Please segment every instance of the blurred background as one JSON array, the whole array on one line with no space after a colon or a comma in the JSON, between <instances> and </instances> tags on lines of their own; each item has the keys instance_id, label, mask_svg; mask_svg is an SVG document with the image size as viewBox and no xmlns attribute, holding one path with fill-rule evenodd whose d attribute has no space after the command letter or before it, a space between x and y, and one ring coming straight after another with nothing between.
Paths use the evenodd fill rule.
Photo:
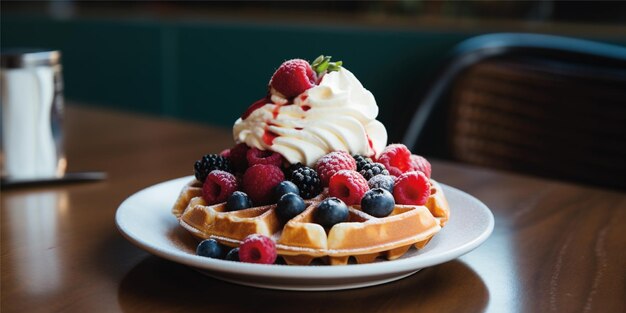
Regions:
<instances>
[{"instance_id":1,"label":"blurred background","mask_svg":"<svg viewBox=\"0 0 626 313\"><path fill-rule=\"evenodd\" d=\"M563 35L626 46L626 2L498 1L444 1L276 2L253 1L195 2L169 1L152 2L138 1L102 2L60 0L56 1L3 1L1 13L1 46L54 48L62 51L65 94L67 102L133 111L229 127L250 104L265 94L266 84L274 70L284 60L294 58L313 59L321 54L330 55L344 63L376 97L381 110L379 119L387 125L391 140L400 141L403 129L395 122L398 117L413 111L449 51L462 40L481 34L497 32L525 32Z\"/></svg>"}]
</instances>

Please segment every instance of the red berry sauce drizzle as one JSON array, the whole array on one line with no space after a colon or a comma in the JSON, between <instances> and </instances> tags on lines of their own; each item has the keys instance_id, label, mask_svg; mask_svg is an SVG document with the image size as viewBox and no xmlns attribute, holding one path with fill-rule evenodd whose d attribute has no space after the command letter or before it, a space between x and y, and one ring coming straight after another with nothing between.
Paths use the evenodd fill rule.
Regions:
<instances>
[{"instance_id":1,"label":"red berry sauce drizzle","mask_svg":"<svg viewBox=\"0 0 626 313\"><path fill-rule=\"evenodd\" d=\"M262 137L262 139L264 142L266 144L271 146L272 145L275 138L279 135L275 133L270 130L269 129L270 126L276 126L275 124L269 123L266 127L264 133Z\"/></svg>"},{"instance_id":2,"label":"red berry sauce drizzle","mask_svg":"<svg viewBox=\"0 0 626 313\"><path fill-rule=\"evenodd\" d=\"M272 112L273 118L274 119L276 119L279 114L280 108L283 105L276 104L276 105Z\"/></svg>"},{"instance_id":3,"label":"red berry sauce drizzle","mask_svg":"<svg viewBox=\"0 0 626 313\"><path fill-rule=\"evenodd\" d=\"M375 158L377 154L375 149L373 145L373 143L369 135L366 132L366 135L370 149L373 151L373 155L372 158Z\"/></svg>"}]
</instances>

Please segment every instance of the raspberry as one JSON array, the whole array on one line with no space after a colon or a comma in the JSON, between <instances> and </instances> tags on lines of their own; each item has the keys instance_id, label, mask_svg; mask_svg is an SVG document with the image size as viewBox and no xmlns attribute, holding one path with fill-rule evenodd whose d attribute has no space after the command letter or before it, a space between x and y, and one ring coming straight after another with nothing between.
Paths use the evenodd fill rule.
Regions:
<instances>
[{"instance_id":1,"label":"raspberry","mask_svg":"<svg viewBox=\"0 0 626 313\"><path fill-rule=\"evenodd\" d=\"M320 179L316 171L311 168L303 166L292 172L290 180L298 187L301 196L305 199L309 199L314 197L320 194L322 190Z\"/></svg>"},{"instance_id":2,"label":"raspberry","mask_svg":"<svg viewBox=\"0 0 626 313\"><path fill-rule=\"evenodd\" d=\"M238 186L236 177L232 174L221 170L215 170L210 172L203 184L202 191L202 198L209 204L214 204L224 202L231 194L237 190Z\"/></svg>"},{"instance_id":3,"label":"raspberry","mask_svg":"<svg viewBox=\"0 0 626 313\"><path fill-rule=\"evenodd\" d=\"M372 159L368 157L360 155L354 155L353 157L356 162L357 170L359 172L360 172L365 164L372 163Z\"/></svg>"},{"instance_id":4,"label":"raspberry","mask_svg":"<svg viewBox=\"0 0 626 313\"><path fill-rule=\"evenodd\" d=\"M423 157L418 155L411 155L411 159L414 171L415 170L417 170L423 172L426 176L426 177L430 179L432 170L431 168L431 164Z\"/></svg>"},{"instance_id":5,"label":"raspberry","mask_svg":"<svg viewBox=\"0 0 626 313\"><path fill-rule=\"evenodd\" d=\"M369 189L367 181L358 172L351 170L342 170L339 171L331 177L329 185L329 192L330 196L339 198L348 205L359 204L363 196Z\"/></svg>"},{"instance_id":6,"label":"raspberry","mask_svg":"<svg viewBox=\"0 0 626 313\"><path fill-rule=\"evenodd\" d=\"M255 205L261 205L268 204L273 202L273 190L280 182L284 180L284 175L279 167L273 165L257 164L256 165L249 167L244 174L243 179L243 190L251 199Z\"/></svg>"},{"instance_id":7,"label":"raspberry","mask_svg":"<svg viewBox=\"0 0 626 313\"><path fill-rule=\"evenodd\" d=\"M249 147L244 143L239 143L230 149L230 154L229 158L233 168L238 172L244 172L248 168L247 153Z\"/></svg>"},{"instance_id":8,"label":"raspberry","mask_svg":"<svg viewBox=\"0 0 626 313\"><path fill-rule=\"evenodd\" d=\"M317 76L307 61L300 59L293 59L282 63L273 75L270 81L270 86L287 98L292 98L315 86L317 78Z\"/></svg>"},{"instance_id":9,"label":"raspberry","mask_svg":"<svg viewBox=\"0 0 626 313\"><path fill-rule=\"evenodd\" d=\"M219 154L221 156L227 159L230 159L230 149L226 149L222 150Z\"/></svg>"},{"instance_id":10,"label":"raspberry","mask_svg":"<svg viewBox=\"0 0 626 313\"><path fill-rule=\"evenodd\" d=\"M251 234L245 238L239 247L238 255L241 262L264 264L273 264L277 257L277 253L275 244L272 239L266 236L258 234Z\"/></svg>"},{"instance_id":11,"label":"raspberry","mask_svg":"<svg viewBox=\"0 0 626 313\"><path fill-rule=\"evenodd\" d=\"M329 181L332 176L337 172L341 170L356 170L357 167L355 159L346 152L344 151L335 151L325 155L318 160L316 164L317 173L319 174L322 184L324 187L329 185Z\"/></svg>"},{"instance_id":12,"label":"raspberry","mask_svg":"<svg viewBox=\"0 0 626 313\"><path fill-rule=\"evenodd\" d=\"M385 166L391 175L395 176L399 176L403 173L413 170L413 165L411 159L411 153L405 145L401 144L391 144L384 149L377 161Z\"/></svg>"},{"instance_id":13,"label":"raspberry","mask_svg":"<svg viewBox=\"0 0 626 313\"><path fill-rule=\"evenodd\" d=\"M399 176L394 187L393 193L396 203L408 205L424 205L427 201L430 194L430 183L425 174L419 171L410 171Z\"/></svg>"},{"instance_id":14,"label":"raspberry","mask_svg":"<svg viewBox=\"0 0 626 313\"><path fill-rule=\"evenodd\" d=\"M283 157L278 153L268 150L260 150L256 148L252 148L247 151L246 155L247 161L250 166L258 164L267 164L274 165L278 167L282 165L283 161Z\"/></svg>"},{"instance_id":15,"label":"raspberry","mask_svg":"<svg viewBox=\"0 0 626 313\"><path fill-rule=\"evenodd\" d=\"M363 166L363 167L360 173L365 179L369 181L372 177L379 175L389 175L389 173L383 164L379 163L368 163Z\"/></svg>"},{"instance_id":16,"label":"raspberry","mask_svg":"<svg viewBox=\"0 0 626 313\"><path fill-rule=\"evenodd\" d=\"M222 170L227 172L231 172L231 168L229 160L222 156L215 154L208 154L203 156L200 160L197 160L194 164L195 176L197 180L204 183L207 176L211 171L216 170Z\"/></svg>"}]
</instances>

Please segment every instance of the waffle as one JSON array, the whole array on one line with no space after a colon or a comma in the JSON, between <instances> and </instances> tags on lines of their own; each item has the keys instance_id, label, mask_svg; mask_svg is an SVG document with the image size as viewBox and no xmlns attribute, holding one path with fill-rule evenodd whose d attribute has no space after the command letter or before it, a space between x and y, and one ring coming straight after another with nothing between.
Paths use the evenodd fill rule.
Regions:
<instances>
[{"instance_id":1,"label":"waffle","mask_svg":"<svg viewBox=\"0 0 626 313\"><path fill-rule=\"evenodd\" d=\"M423 248L448 220L449 210L447 202L439 184L432 180L431 194L425 206L405 205L397 205L389 216L378 218L369 215L360 210L360 205L349 206L349 218L347 222L339 223L327 230L313 221L313 213L319 203L328 196L327 192L305 202L307 207L304 211L284 224L280 223L275 211L276 204L250 208L238 211L226 212L224 203L208 206L201 196L201 184L194 179L183 188L173 208L172 212L179 220L181 226L200 239L213 238L228 246L237 247L248 234L260 234L273 238L276 243L277 252L287 264L306 265L317 259L332 265L346 265L352 256L357 263L372 263L378 256L391 260L401 257L413 246L419 249Z\"/></svg>"}]
</instances>

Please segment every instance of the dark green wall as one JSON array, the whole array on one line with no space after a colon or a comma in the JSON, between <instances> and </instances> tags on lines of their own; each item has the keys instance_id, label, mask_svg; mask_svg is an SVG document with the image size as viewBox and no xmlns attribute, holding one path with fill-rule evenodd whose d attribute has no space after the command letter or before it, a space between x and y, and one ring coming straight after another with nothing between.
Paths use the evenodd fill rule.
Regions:
<instances>
[{"instance_id":1,"label":"dark green wall","mask_svg":"<svg viewBox=\"0 0 626 313\"><path fill-rule=\"evenodd\" d=\"M331 55L345 64L375 96L381 109L380 120L386 124L393 139L397 134L397 115L405 113L419 90L423 88L447 52L458 42L477 33L425 31L380 30L362 27L348 27L292 26L279 23L269 25L265 24L205 21L186 22L180 21L78 19L55 20L47 17L29 17L2 14L1 43L2 48L20 46L57 48L63 52L63 59L66 97L71 100L154 114L170 116L229 127L244 109L254 101L264 96L267 83L276 67L284 60L297 57L311 60L320 54Z\"/></svg>"}]
</instances>

